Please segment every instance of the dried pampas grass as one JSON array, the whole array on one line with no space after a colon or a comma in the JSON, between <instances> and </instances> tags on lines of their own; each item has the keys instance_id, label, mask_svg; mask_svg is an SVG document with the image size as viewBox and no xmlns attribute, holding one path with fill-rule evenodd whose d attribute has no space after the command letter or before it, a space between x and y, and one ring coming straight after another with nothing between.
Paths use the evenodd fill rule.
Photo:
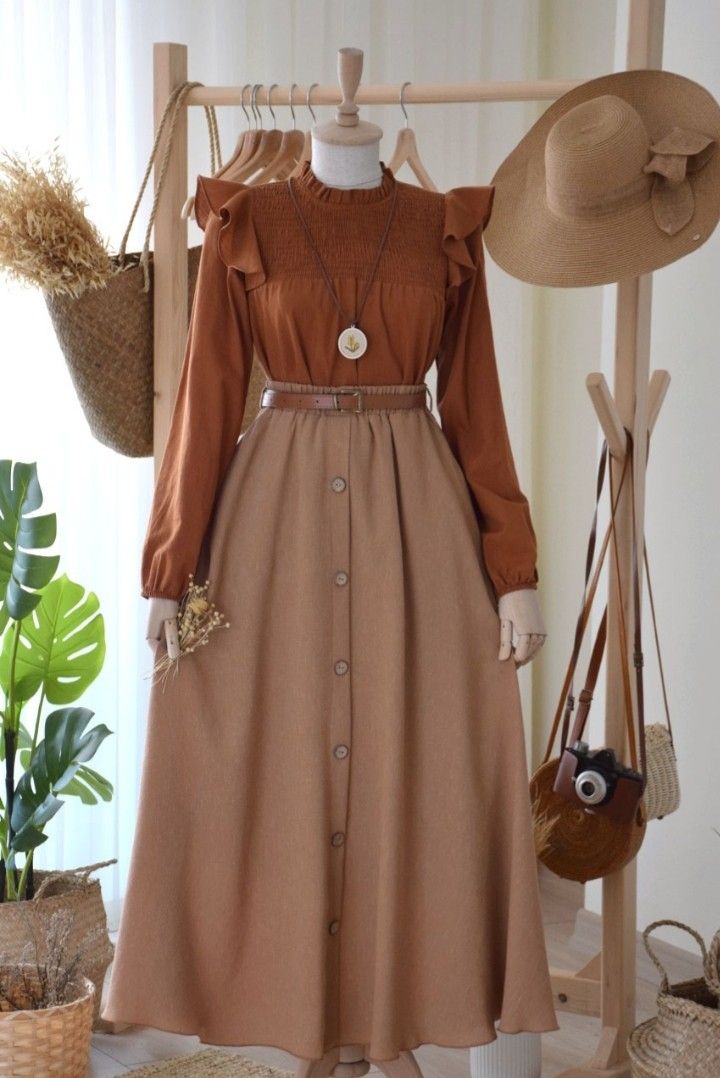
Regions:
<instances>
[{"instance_id":1,"label":"dried pampas grass","mask_svg":"<svg viewBox=\"0 0 720 1078\"><path fill-rule=\"evenodd\" d=\"M108 245L83 212L87 202L78 198L73 180L68 176L66 163L57 149L57 139L45 163L28 153L25 159L6 150L0 151L0 269L16 281L40 288L51 294L64 294L76 297L86 290L100 288L118 271L110 256Z\"/></svg>"},{"instance_id":2,"label":"dried pampas grass","mask_svg":"<svg viewBox=\"0 0 720 1078\"><path fill-rule=\"evenodd\" d=\"M42 1009L62 1005L72 1000L77 978L82 976L83 966L106 931L97 926L83 938L82 944L78 947L71 946L75 912L65 909L56 909L47 919L33 908L32 903L23 903L31 908L23 912L29 935L19 958L12 958L0 953L0 1012Z\"/></svg>"}]
</instances>

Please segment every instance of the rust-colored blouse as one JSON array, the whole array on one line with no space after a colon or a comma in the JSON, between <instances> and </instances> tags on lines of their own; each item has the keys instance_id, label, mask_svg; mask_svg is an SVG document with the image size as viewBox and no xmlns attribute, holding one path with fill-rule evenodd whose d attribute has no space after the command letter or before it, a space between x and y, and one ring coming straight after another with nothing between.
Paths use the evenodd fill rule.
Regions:
<instances>
[{"instance_id":1,"label":"rust-colored blouse","mask_svg":"<svg viewBox=\"0 0 720 1078\"><path fill-rule=\"evenodd\" d=\"M382 161L382 182L374 188L341 189L324 185L305 161L294 181L303 211L345 311L354 311L382 234L394 185L398 187L394 219L360 321L370 345L359 361L344 359L335 344L343 323L323 279L284 182L251 185L198 175L194 213L204 235L184 359L168 436L158 473L142 556L141 595L179 599L195 566L222 481L239 437L254 352L268 378L321 385L421 383L434 360L437 364L437 405L443 431L467 481L480 526L485 566L498 596L512 590L536 586L536 542L527 500L519 488L501 399L486 288L482 234L491 212L494 186L461 186L440 194L398 180Z\"/></svg>"}]
</instances>

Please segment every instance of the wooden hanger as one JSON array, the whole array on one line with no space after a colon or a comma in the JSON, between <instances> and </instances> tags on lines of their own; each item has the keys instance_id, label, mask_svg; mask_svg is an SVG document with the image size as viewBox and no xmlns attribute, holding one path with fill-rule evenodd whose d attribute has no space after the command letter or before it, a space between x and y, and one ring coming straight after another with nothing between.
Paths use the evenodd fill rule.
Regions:
<instances>
[{"instance_id":1,"label":"wooden hanger","mask_svg":"<svg viewBox=\"0 0 720 1078\"><path fill-rule=\"evenodd\" d=\"M310 162L312 155L312 140L311 131L308 127L304 135L304 146L298 162L298 168L305 161ZM317 122L317 119L310 101L311 90L319 84L315 82L308 87L306 98L306 106L311 113L313 125Z\"/></svg>"},{"instance_id":2,"label":"wooden hanger","mask_svg":"<svg viewBox=\"0 0 720 1078\"><path fill-rule=\"evenodd\" d=\"M388 166L395 176L403 164L407 162L418 180L421 186L428 190L437 191L438 189L421 160L416 141L414 130L408 126L408 116L404 104L403 98L404 88L411 83L407 81L402 84L400 92L400 106L405 117L405 127L400 129L398 133L395 149Z\"/></svg>"},{"instance_id":3,"label":"wooden hanger","mask_svg":"<svg viewBox=\"0 0 720 1078\"><path fill-rule=\"evenodd\" d=\"M269 102L272 85L268 94L268 104L273 120L273 127L267 130L260 127L259 136L251 154L240 163L222 170L222 178L241 183L252 182L255 174L269 163L278 152L282 138L283 132L277 128L274 112ZM256 111L262 126L262 118L259 108L255 102L257 91L261 84L253 84L251 107Z\"/></svg>"},{"instance_id":4,"label":"wooden hanger","mask_svg":"<svg viewBox=\"0 0 720 1078\"><path fill-rule=\"evenodd\" d=\"M260 131L256 129L250 130L250 119L244 104L244 94L246 89L251 88L252 84L247 83L242 87L240 103L248 123L247 129L240 134L234 150L227 162L212 175L216 178L228 178L227 173L231 166L241 166L255 153L260 136ZM186 199L181 212L181 217L195 220L194 205L195 197L193 193Z\"/></svg>"},{"instance_id":5,"label":"wooden hanger","mask_svg":"<svg viewBox=\"0 0 720 1078\"><path fill-rule=\"evenodd\" d=\"M244 104L244 98L245 90L249 88L251 92L255 89L251 83L245 83L242 88L240 103L248 123L247 129L240 134L233 152L222 167L215 175L219 178L231 178L227 175L234 167L242 167L255 153L260 136L260 132L257 127L251 129L248 114ZM255 116L254 105L253 103L253 116Z\"/></svg>"},{"instance_id":6,"label":"wooden hanger","mask_svg":"<svg viewBox=\"0 0 720 1078\"><path fill-rule=\"evenodd\" d=\"M292 129L283 132L278 148L275 154L253 179L253 183L264 183L279 179L284 179L295 170L305 146L305 134L296 128L296 120L292 100L292 92L296 83L291 83L289 97L289 105L292 116L293 124Z\"/></svg>"}]
</instances>

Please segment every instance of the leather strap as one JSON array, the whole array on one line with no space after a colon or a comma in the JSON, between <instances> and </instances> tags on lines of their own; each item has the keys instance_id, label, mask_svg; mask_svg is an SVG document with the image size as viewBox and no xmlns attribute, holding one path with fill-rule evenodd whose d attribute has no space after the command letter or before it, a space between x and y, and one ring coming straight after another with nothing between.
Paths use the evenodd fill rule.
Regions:
<instances>
[{"instance_id":1,"label":"leather strap","mask_svg":"<svg viewBox=\"0 0 720 1078\"><path fill-rule=\"evenodd\" d=\"M626 454L616 500L611 501L611 517L605 533L593 575L589 585L582 610L578 621L573 648L542 763L548 762L565 708L566 719L563 725L563 739L561 745L561 752L565 748L570 715L575 704L570 691L581 648L584 633L588 623L592 605L599 581L604 560L610 541L614 516L622 488L628 469L628 455ZM598 502L602 487L603 463L602 458L598 478ZM591 535L591 541L594 547L594 540Z\"/></svg>"},{"instance_id":2,"label":"leather strap","mask_svg":"<svg viewBox=\"0 0 720 1078\"><path fill-rule=\"evenodd\" d=\"M659 669L665 714L671 743L674 748L674 743L665 675L658 630L654 594L651 579L646 538L644 538L643 547L643 555L652 620L655 646ZM650 442L650 432L648 431L646 443L646 455L649 456Z\"/></svg>"},{"instance_id":3,"label":"leather strap","mask_svg":"<svg viewBox=\"0 0 720 1078\"><path fill-rule=\"evenodd\" d=\"M637 701L641 748L641 772L644 778L646 772L644 750L644 716L640 611L635 515L636 511L634 473L634 447L631 433L626 430L627 452L630 457L632 527L631 531L632 565L631 569L634 611L634 661L636 672ZM625 710L631 765L634 769L638 771L638 758L635 732L634 713L628 664L628 647L625 609L620 572L615 573L619 627L619 643L623 684ZM613 529L613 537L616 565L620 565L616 533ZM612 492L612 475L610 475L610 488Z\"/></svg>"},{"instance_id":4,"label":"leather strap","mask_svg":"<svg viewBox=\"0 0 720 1078\"><path fill-rule=\"evenodd\" d=\"M589 663L585 685L579 696L579 705L571 736L571 744L581 738L585 727L606 645L608 607L606 605L598 628ZM627 643L620 575L616 572L615 577L618 596L619 646L623 684L624 710L628 732L632 767L637 771L637 753L634 730L632 697L631 693ZM627 447L623 475L629 470L631 475L633 466L632 437L627 433ZM617 537L615 522L615 511L611 515L610 524L616 563L619 564ZM615 495L612 467L608 471L611 505L616 508L619 500Z\"/></svg>"},{"instance_id":5,"label":"leather strap","mask_svg":"<svg viewBox=\"0 0 720 1078\"><path fill-rule=\"evenodd\" d=\"M640 762L639 767L635 735L634 714L629 675L627 637L620 572L615 572L620 638L619 644L623 682L624 707L630 748L631 766L643 776L643 791L647 778L644 719L643 664L639 572L636 536L636 512L633 441L631 433L626 430L627 447L619 491L615 496L612 469L608 469L611 510L609 525L580 621L566 681L547 747L545 761L549 758L558 724L566 686L571 683L602 564L606 553L608 537L612 534L616 563L618 559L617 536L615 526L615 514L623 482L629 469L631 477L632 545L632 576L634 619L634 661L636 680ZM579 704L571 736L571 744L581 738L586 724L606 643L608 610L606 606L597 632L588 667L586 683L579 696ZM597 499L599 500L605 466L605 444L598 474ZM595 539L591 529L589 551L594 548ZM562 752L566 745L566 724L563 729ZM597 501L593 521L594 528L597 516Z\"/></svg>"},{"instance_id":6,"label":"leather strap","mask_svg":"<svg viewBox=\"0 0 720 1078\"><path fill-rule=\"evenodd\" d=\"M583 597L575 633L573 653L577 660L580 650L584 628L583 621L584 606L592 567L596 543L598 511L606 472L608 452L607 441L603 441L598 467L598 471L596 483L596 494L594 510L587 548ZM565 705L561 735L561 745L563 749L567 743L570 719L575 706L575 700L573 688L574 664L573 669L565 698Z\"/></svg>"},{"instance_id":7,"label":"leather strap","mask_svg":"<svg viewBox=\"0 0 720 1078\"><path fill-rule=\"evenodd\" d=\"M589 662L586 682L578 697L578 707L570 740L571 745L582 736L593 697L599 671L603 656L606 641L607 625L607 606L606 606L599 626Z\"/></svg>"},{"instance_id":8,"label":"leather strap","mask_svg":"<svg viewBox=\"0 0 720 1078\"><path fill-rule=\"evenodd\" d=\"M644 559L653 626L655 644L659 667L664 707L671 743L674 747L674 740L672 730L668 697L658 630L653 590L651 582L649 564L646 544L644 544Z\"/></svg>"},{"instance_id":9,"label":"leather strap","mask_svg":"<svg viewBox=\"0 0 720 1078\"><path fill-rule=\"evenodd\" d=\"M640 745L640 771L643 777L642 788L644 792L647 781L644 704L644 683L643 672L644 660L642 642L641 616L642 612L637 531L637 510L635 492L634 472L633 471L631 488L632 500L632 565L634 608L634 663L636 674L636 691L638 719L638 733Z\"/></svg>"},{"instance_id":10,"label":"leather strap","mask_svg":"<svg viewBox=\"0 0 720 1078\"><path fill-rule=\"evenodd\" d=\"M347 388L341 386L335 391L317 394L301 391L278 390L271 387L264 387L260 402L262 407L280 407L302 409L324 409L360 413L369 409L401 409L427 407L427 399L428 387L424 384L413 391L389 393L369 392L360 387Z\"/></svg>"}]
</instances>

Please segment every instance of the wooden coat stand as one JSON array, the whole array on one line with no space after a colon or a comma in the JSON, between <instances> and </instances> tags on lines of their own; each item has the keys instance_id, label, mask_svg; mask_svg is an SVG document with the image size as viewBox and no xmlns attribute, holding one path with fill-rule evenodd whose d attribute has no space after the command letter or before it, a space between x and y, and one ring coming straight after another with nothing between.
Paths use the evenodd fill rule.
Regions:
<instances>
[{"instance_id":1,"label":"wooden coat stand","mask_svg":"<svg viewBox=\"0 0 720 1078\"><path fill-rule=\"evenodd\" d=\"M563 1072L562 1078L625 1076L631 1073L625 1045L635 1020L636 955L636 861L602 880L602 949L580 970L551 969L556 1009L600 1017L600 1038L594 1053L586 1062ZM601 373L588 376L587 386L616 469L621 467L625 449L625 427L632 432L635 446L636 542L642 552L647 433L653 427L669 382L668 372L656 371L648 381L652 277L647 275L617 284L615 369L613 394ZM154 352L155 358L154 457L157 472L165 443L184 354L187 326L187 222L180 214L188 193L187 112L180 109L164 189L157 210L154 238ZM622 687L614 573L620 575L630 647L633 639L633 613L631 600L632 524L630 500L623 491L617 510L618 559L610 559L606 719L606 742L618 747L624 743ZM403 93L406 104L555 99L580 82L540 80L514 83L410 84ZM626 68L661 67L665 0L630 0ZM156 127L170 92L187 78L187 47L160 42L154 46L154 109ZM354 1046L330 1051L322 1061L300 1064L296 1078L346 1078L367 1073L370 1064ZM241 87L199 87L188 92L186 106L238 105ZM389 1078L422 1078L412 1052L404 1052L392 1062L374 1061ZM399 86L361 86L355 98L358 104L398 103ZM314 86L312 104L336 104L341 100L337 86ZM289 100L289 86L275 86L270 96L284 105ZM292 102L305 103L307 89L296 85ZM263 88L257 94L257 104L268 104L268 90Z\"/></svg>"}]
</instances>

